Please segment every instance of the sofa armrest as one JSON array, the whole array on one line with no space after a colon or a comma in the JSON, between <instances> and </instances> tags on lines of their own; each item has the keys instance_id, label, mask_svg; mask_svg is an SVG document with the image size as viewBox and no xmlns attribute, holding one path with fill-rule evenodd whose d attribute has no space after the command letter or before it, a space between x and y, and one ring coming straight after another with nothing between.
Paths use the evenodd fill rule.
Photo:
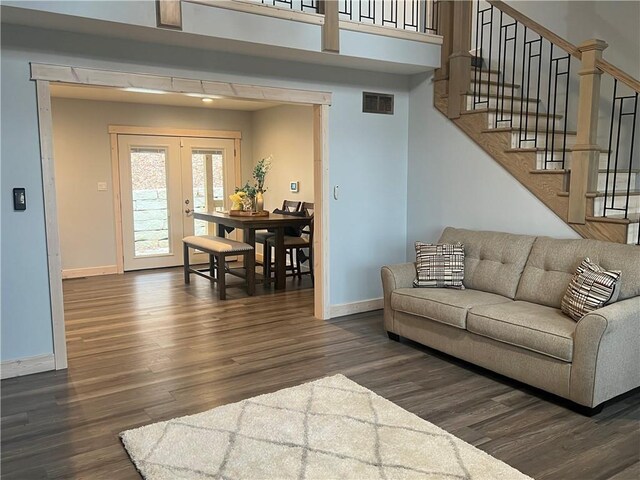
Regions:
<instances>
[{"instance_id":1,"label":"sofa armrest","mask_svg":"<svg viewBox=\"0 0 640 480\"><path fill-rule=\"evenodd\" d=\"M605 401L639 386L640 386L640 297L633 297L596 310L585 316L578 322L574 336L574 350L570 384L571 399L583 405L594 407Z\"/></svg>"},{"instance_id":2,"label":"sofa armrest","mask_svg":"<svg viewBox=\"0 0 640 480\"><path fill-rule=\"evenodd\" d=\"M395 289L402 288L407 288L411 287L416 276L415 263L405 263L388 266L383 266L381 272L384 300L384 323L385 329L389 332L397 333L395 329L394 320L394 313L391 308L390 302L391 298L391 294Z\"/></svg>"}]
</instances>

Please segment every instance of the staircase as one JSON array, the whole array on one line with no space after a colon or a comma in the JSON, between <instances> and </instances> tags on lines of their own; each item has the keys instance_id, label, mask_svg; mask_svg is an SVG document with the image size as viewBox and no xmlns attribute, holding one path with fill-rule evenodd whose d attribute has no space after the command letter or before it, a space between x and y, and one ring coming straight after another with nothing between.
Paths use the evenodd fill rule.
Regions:
<instances>
[{"instance_id":1,"label":"staircase","mask_svg":"<svg viewBox=\"0 0 640 480\"><path fill-rule=\"evenodd\" d=\"M436 108L443 113L555 213L583 237L623 243L640 244L640 166L638 97L640 82L601 59L606 43L599 40L586 41L577 48L500 1L476 2L439 0L439 33L444 36L442 67L434 77L434 100Z\"/></svg>"}]
</instances>

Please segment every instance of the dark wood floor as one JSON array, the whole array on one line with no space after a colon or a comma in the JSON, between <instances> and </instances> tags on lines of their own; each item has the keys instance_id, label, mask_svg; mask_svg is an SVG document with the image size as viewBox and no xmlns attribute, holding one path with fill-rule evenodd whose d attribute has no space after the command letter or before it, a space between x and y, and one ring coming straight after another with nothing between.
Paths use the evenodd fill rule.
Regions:
<instances>
[{"instance_id":1,"label":"dark wood floor","mask_svg":"<svg viewBox=\"0 0 640 480\"><path fill-rule=\"evenodd\" d=\"M179 269L65 281L64 288L69 360L69 369L2 381L2 479L65 478L110 479L139 478L118 439L119 431L196 412L339 372L410 411L460 437L536 479L640 479L640 393L633 394L605 408L598 416L587 418L545 398L533 390L405 341L398 343L386 339L380 312L350 316L325 322L312 318L312 290L294 280L287 292L248 297L240 290L229 289L230 300L219 302L205 279L196 279L189 287L183 284Z\"/></svg>"}]
</instances>

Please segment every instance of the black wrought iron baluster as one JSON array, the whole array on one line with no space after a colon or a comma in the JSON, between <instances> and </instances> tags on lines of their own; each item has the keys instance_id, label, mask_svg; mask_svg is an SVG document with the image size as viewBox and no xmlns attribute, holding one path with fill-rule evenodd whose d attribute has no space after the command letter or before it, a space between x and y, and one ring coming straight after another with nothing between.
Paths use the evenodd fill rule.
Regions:
<instances>
[{"instance_id":1,"label":"black wrought iron baluster","mask_svg":"<svg viewBox=\"0 0 640 480\"><path fill-rule=\"evenodd\" d=\"M273 5L276 6L283 6L286 8L293 9L293 0L273 0Z\"/></svg>"},{"instance_id":2,"label":"black wrought iron baluster","mask_svg":"<svg viewBox=\"0 0 640 480\"><path fill-rule=\"evenodd\" d=\"M431 33L438 34L439 32L439 13L440 5L439 0L432 0L429 2L431 6L430 8L431 12L430 24L430 28L428 29Z\"/></svg>"},{"instance_id":3,"label":"black wrought iron baluster","mask_svg":"<svg viewBox=\"0 0 640 480\"><path fill-rule=\"evenodd\" d=\"M613 90L612 105L611 118L609 130L608 156L607 159L607 169L605 177L605 193L603 205L603 216L607 216L607 203L609 199L609 177L611 169L612 145L614 125L616 103L617 83L617 79L614 78L614 85ZM616 198L612 196L612 201L611 208L614 208L613 199Z\"/></svg>"},{"instance_id":4,"label":"black wrought iron baluster","mask_svg":"<svg viewBox=\"0 0 640 480\"><path fill-rule=\"evenodd\" d=\"M514 33L512 38L513 46L512 73L511 78L512 88L511 86L510 106L511 104L510 113L510 125L513 129L513 116L514 112L515 92L515 67L517 59L517 51L516 47L517 41L518 23L514 21L513 26ZM522 111L520 117L520 124L522 124Z\"/></svg>"},{"instance_id":5,"label":"black wrought iron baluster","mask_svg":"<svg viewBox=\"0 0 640 480\"><path fill-rule=\"evenodd\" d=\"M301 0L301 11L311 11L315 13L318 13L318 4L317 0L307 0L305 3L305 0Z\"/></svg>"},{"instance_id":6,"label":"black wrought iron baluster","mask_svg":"<svg viewBox=\"0 0 640 480\"><path fill-rule=\"evenodd\" d=\"M562 151L562 164L561 168L565 170L566 164L567 140L568 114L569 97L570 75L571 57L568 53L565 58L566 58L567 70L560 75L564 75L566 79L565 96L565 103L563 115L564 117L564 123ZM555 115L553 121L555 126L556 119L555 120Z\"/></svg>"},{"instance_id":7,"label":"black wrought iron baluster","mask_svg":"<svg viewBox=\"0 0 640 480\"><path fill-rule=\"evenodd\" d=\"M484 26L484 10L481 14L480 6L480 2L477 2L476 7L476 21L475 44L475 55L478 56L479 52L481 58L480 65L476 65L474 71L473 94L473 108L474 110L480 98L478 92L479 79L482 71L482 42Z\"/></svg>"},{"instance_id":8,"label":"black wrought iron baluster","mask_svg":"<svg viewBox=\"0 0 640 480\"><path fill-rule=\"evenodd\" d=\"M520 148L522 144L523 124L524 123L524 133L528 131L528 105L526 109L527 113L524 121L522 115L524 111L524 98L528 97L531 58L530 60L531 47L527 40L527 27L523 26L523 43L522 62L520 100L520 112L521 120L518 129L518 147ZM513 106L515 103L515 96L512 96L511 102L512 108L512 115L513 113ZM527 80L525 84L525 72L527 72ZM528 60L529 67L525 68ZM527 56L527 46L529 51Z\"/></svg>"},{"instance_id":9,"label":"black wrought iron baluster","mask_svg":"<svg viewBox=\"0 0 640 480\"><path fill-rule=\"evenodd\" d=\"M549 68L549 76L547 102L547 115L545 125L545 140L544 163L544 168L547 169L548 168L549 136L549 115L551 107L551 89L552 83L553 58L553 49L554 45L550 43ZM553 160L553 139L552 137L551 154Z\"/></svg>"},{"instance_id":10,"label":"black wrought iron baluster","mask_svg":"<svg viewBox=\"0 0 640 480\"><path fill-rule=\"evenodd\" d=\"M632 115L631 143L630 144L629 163L626 197L625 212L625 218L628 218L628 214L630 198L631 194L631 178L633 167L633 155L635 139L636 123L637 118L638 96L638 92L636 92L634 96L626 97L634 100L634 104L633 111L628 113L624 113L623 114L621 110L621 115Z\"/></svg>"},{"instance_id":11,"label":"black wrought iron baluster","mask_svg":"<svg viewBox=\"0 0 640 480\"><path fill-rule=\"evenodd\" d=\"M367 20L371 21L371 23L375 24L375 18L376 4L375 0L367 1L359 0L359 21L363 23L363 20ZM367 9L366 14L362 13L364 12L363 7L363 3L367 3Z\"/></svg>"},{"instance_id":12,"label":"black wrought iron baluster","mask_svg":"<svg viewBox=\"0 0 640 480\"><path fill-rule=\"evenodd\" d=\"M339 14L348 17L349 20L352 20L352 16L353 8L352 1L354 0L344 0L340 2L339 7Z\"/></svg>"},{"instance_id":13,"label":"black wrought iron baluster","mask_svg":"<svg viewBox=\"0 0 640 480\"><path fill-rule=\"evenodd\" d=\"M403 28L406 30L410 29L419 32L419 13L418 13L420 2L422 0L405 0L403 3ZM411 19L409 23L407 21L407 14L409 10L411 14ZM407 7L410 6L410 9Z\"/></svg>"},{"instance_id":14,"label":"black wrought iron baluster","mask_svg":"<svg viewBox=\"0 0 640 480\"><path fill-rule=\"evenodd\" d=\"M382 0L382 25L385 26L389 24L397 28L398 24L398 0ZM388 19L386 15L387 7L388 5L389 17Z\"/></svg>"},{"instance_id":15,"label":"black wrought iron baluster","mask_svg":"<svg viewBox=\"0 0 640 480\"><path fill-rule=\"evenodd\" d=\"M541 94L540 85L542 74L541 67L542 65L543 47L542 37L540 35L537 42L538 44L538 52L537 56L538 60L537 73L537 82L536 93L535 97L530 98L535 98L536 102L535 128L534 135L534 146L536 149L536 154L537 156L538 143L540 108L540 98ZM527 96L527 103L529 99ZM528 102L527 105L528 108Z\"/></svg>"}]
</instances>

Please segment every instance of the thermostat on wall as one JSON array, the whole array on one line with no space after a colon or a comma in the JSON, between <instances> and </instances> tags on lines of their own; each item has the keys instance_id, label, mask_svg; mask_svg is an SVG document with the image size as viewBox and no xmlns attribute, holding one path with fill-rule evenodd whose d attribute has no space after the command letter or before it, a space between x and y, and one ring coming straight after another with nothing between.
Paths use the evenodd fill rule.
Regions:
<instances>
[{"instance_id":1,"label":"thermostat on wall","mask_svg":"<svg viewBox=\"0 0 640 480\"><path fill-rule=\"evenodd\" d=\"M291 181L290 184L290 191L293 193L298 193L299 191L299 181Z\"/></svg>"}]
</instances>

